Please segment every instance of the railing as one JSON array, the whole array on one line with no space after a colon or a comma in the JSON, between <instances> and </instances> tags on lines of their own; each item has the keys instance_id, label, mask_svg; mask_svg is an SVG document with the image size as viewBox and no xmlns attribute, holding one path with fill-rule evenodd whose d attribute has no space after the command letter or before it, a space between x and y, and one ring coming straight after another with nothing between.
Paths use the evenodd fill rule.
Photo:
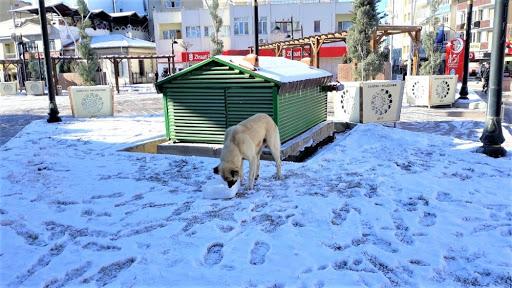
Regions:
<instances>
[{"instance_id":1,"label":"railing","mask_svg":"<svg viewBox=\"0 0 512 288\"><path fill-rule=\"evenodd\" d=\"M154 74L152 73L146 73L141 75L141 74L136 72L132 72L132 80L133 84L152 83L154 82Z\"/></svg>"},{"instance_id":2,"label":"railing","mask_svg":"<svg viewBox=\"0 0 512 288\"><path fill-rule=\"evenodd\" d=\"M5 59L16 59L18 58L16 54L17 53L5 53L4 55Z\"/></svg>"}]
</instances>

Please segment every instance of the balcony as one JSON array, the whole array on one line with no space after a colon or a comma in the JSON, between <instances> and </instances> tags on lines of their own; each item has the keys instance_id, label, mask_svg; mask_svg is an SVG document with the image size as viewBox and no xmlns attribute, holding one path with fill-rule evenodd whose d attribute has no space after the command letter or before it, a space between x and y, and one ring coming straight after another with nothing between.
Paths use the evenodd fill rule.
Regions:
<instances>
[{"instance_id":1,"label":"balcony","mask_svg":"<svg viewBox=\"0 0 512 288\"><path fill-rule=\"evenodd\" d=\"M5 59L16 59L18 58L16 54L17 53L5 53L4 55Z\"/></svg>"}]
</instances>

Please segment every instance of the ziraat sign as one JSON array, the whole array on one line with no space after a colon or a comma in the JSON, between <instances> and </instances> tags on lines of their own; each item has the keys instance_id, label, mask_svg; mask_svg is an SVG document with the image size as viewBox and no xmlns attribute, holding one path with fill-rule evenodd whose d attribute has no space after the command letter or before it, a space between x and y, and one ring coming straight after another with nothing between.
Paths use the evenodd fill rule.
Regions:
<instances>
[{"instance_id":1,"label":"ziraat sign","mask_svg":"<svg viewBox=\"0 0 512 288\"><path fill-rule=\"evenodd\" d=\"M199 52L182 52L182 58L184 61L191 62L197 62L206 60L210 57L210 53L207 51L203 51Z\"/></svg>"},{"instance_id":2,"label":"ziraat sign","mask_svg":"<svg viewBox=\"0 0 512 288\"><path fill-rule=\"evenodd\" d=\"M464 68L464 40L460 38L455 38L457 39L452 40L447 44L446 49L446 62L445 75L458 75L458 81L462 81L463 74Z\"/></svg>"}]
</instances>

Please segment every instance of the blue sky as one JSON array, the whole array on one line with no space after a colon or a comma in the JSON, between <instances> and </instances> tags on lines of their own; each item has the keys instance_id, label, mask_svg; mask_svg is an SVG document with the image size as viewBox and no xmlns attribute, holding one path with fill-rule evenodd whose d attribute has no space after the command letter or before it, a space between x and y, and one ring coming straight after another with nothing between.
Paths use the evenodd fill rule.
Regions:
<instances>
[{"instance_id":1,"label":"blue sky","mask_svg":"<svg viewBox=\"0 0 512 288\"><path fill-rule=\"evenodd\" d=\"M380 11L384 12L385 10L386 5L388 0L381 0L379 4L378 3L378 7L379 11Z\"/></svg>"}]
</instances>

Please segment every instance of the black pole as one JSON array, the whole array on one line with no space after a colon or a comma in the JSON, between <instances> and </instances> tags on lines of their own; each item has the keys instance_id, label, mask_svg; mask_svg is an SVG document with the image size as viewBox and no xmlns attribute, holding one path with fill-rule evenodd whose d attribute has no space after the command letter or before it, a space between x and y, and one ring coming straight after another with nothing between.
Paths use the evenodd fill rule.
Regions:
<instances>
[{"instance_id":1,"label":"black pole","mask_svg":"<svg viewBox=\"0 0 512 288\"><path fill-rule=\"evenodd\" d=\"M171 46L172 62L172 68L170 72L170 74L175 74L176 72L175 64L174 45L174 44L178 42L176 41L174 36L173 35L171 42Z\"/></svg>"},{"instance_id":2,"label":"black pole","mask_svg":"<svg viewBox=\"0 0 512 288\"><path fill-rule=\"evenodd\" d=\"M465 42L464 53L464 67L462 84L461 89L459 95L460 95L459 99L470 99L466 96L469 94L467 85L468 81L469 65L469 58L471 39L472 14L473 6L473 0L469 0L468 3L467 15L466 24Z\"/></svg>"},{"instance_id":3,"label":"black pole","mask_svg":"<svg viewBox=\"0 0 512 288\"><path fill-rule=\"evenodd\" d=\"M255 55L259 55L259 31L259 23L258 6L258 2L257 0L253 0L254 12L254 29L255 35L254 42L255 40L254 47L254 53Z\"/></svg>"},{"instance_id":4,"label":"black pole","mask_svg":"<svg viewBox=\"0 0 512 288\"><path fill-rule=\"evenodd\" d=\"M293 41L294 38L294 31L293 20L293 16L291 16L291 21L290 19L291 25L291 37Z\"/></svg>"},{"instance_id":5,"label":"black pole","mask_svg":"<svg viewBox=\"0 0 512 288\"><path fill-rule=\"evenodd\" d=\"M506 155L506 151L501 145L505 140L502 133L501 119L502 95L502 82L504 70L504 56L507 19L509 0L496 0L495 7L493 37L491 59L489 89L485 127L480 140L484 145L478 151L494 158L499 158Z\"/></svg>"},{"instance_id":6,"label":"black pole","mask_svg":"<svg viewBox=\"0 0 512 288\"><path fill-rule=\"evenodd\" d=\"M44 0L39 0L39 11L40 21L42 32L43 44L45 65L46 67L46 81L48 89L49 103L49 110L47 122L49 123L62 122L61 118L59 117L59 113L57 105L55 98L55 93L53 80L51 66L51 62L49 46L49 40L47 28L46 10L45 7Z\"/></svg>"}]
</instances>

